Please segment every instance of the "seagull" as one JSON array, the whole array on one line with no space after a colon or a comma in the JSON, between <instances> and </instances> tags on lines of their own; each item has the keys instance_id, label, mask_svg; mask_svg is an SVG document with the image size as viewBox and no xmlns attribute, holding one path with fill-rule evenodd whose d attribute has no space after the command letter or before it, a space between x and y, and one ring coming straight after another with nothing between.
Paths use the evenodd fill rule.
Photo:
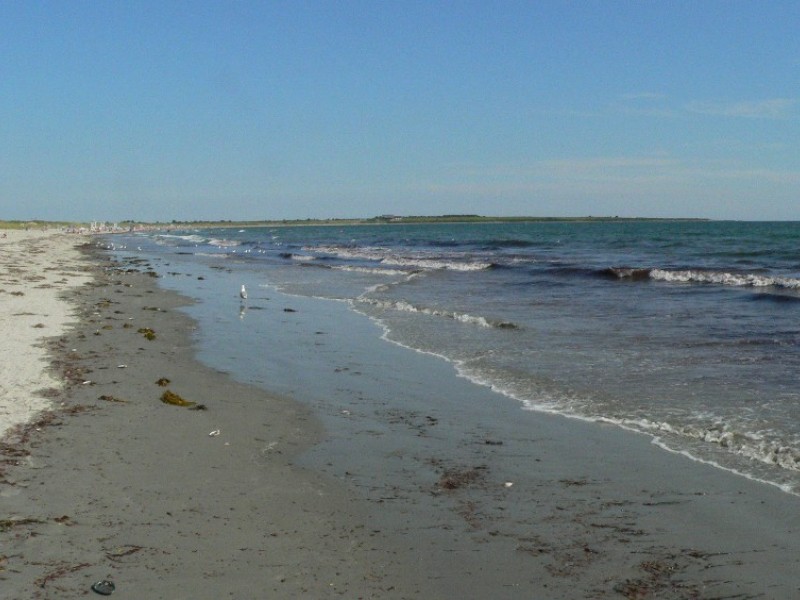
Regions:
<instances>
[{"instance_id":1,"label":"seagull","mask_svg":"<svg viewBox=\"0 0 800 600\"><path fill-rule=\"evenodd\" d=\"M247 292L244 284L242 284L240 292L240 296L242 300L246 300L247 298Z\"/></svg>"}]
</instances>

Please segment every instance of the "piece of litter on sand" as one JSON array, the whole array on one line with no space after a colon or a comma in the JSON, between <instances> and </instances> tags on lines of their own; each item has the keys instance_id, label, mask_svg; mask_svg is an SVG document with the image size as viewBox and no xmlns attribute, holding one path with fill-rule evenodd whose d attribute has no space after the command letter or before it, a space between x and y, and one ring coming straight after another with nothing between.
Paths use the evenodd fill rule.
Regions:
<instances>
[{"instance_id":1,"label":"piece of litter on sand","mask_svg":"<svg viewBox=\"0 0 800 600\"><path fill-rule=\"evenodd\" d=\"M515 484L512 482L505 482L504 485L504 487L509 488L513 486Z\"/></svg>"},{"instance_id":2,"label":"piece of litter on sand","mask_svg":"<svg viewBox=\"0 0 800 600\"><path fill-rule=\"evenodd\" d=\"M95 592L101 595L111 595L115 589L113 582L106 580L95 582L90 588Z\"/></svg>"},{"instance_id":3,"label":"piece of litter on sand","mask_svg":"<svg viewBox=\"0 0 800 600\"><path fill-rule=\"evenodd\" d=\"M119 364L121 365L117 365L117 368L127 368L127 365L123 364Z\"/></svg>"},{"instance_id":4,"label":"piece of litter on sand","mask_svg":"<svg viewBox=\"0 0 800 600\"><path fill-rule=\"evenodd\" d=\"M221 432L220 431L219 429L209 432L211 433L207 434L211 437L219 436Z\"/></svg>"},{"instance_id":5,"label":"piece of litter on sand","mask_svg":"<svg viewBox=\"0 0 800 600\"><path fill-rule=\"evenodd\" d=\"M91 380L86 380L82 382L82 385L87 385L92 383Z\"/></svg>"}]
</instances>

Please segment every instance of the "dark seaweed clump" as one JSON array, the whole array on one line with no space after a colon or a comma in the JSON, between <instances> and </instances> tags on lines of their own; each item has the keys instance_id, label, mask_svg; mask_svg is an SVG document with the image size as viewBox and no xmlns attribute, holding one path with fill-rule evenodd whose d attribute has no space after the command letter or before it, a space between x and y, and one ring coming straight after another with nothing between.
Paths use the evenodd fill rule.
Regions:
<instances>
[{"instance_id":1,"label":"dark seaweed clump","mask_svg":"<svg viewBox=\"0 0 800 600\"><path fill-rule=\"evenodd\" d=\"M140 328L139 330L138 328L138 333L142 334L146 339L151 341L155 339L156 335L153 329L149 328Z\"/></svg>"},{"instance_id":2,"label":"dark seaweed clump","mask_svg":"<svg viewBox=\"0 0 800 600\"><path fill-rule=\"evenodd\" d=\"M190 407L195 406L195 402L188 401L183 398L179 395L167 389L161 396L161 401L166 404L175 405L173 406Z\"/></svg>"}]
</instances>

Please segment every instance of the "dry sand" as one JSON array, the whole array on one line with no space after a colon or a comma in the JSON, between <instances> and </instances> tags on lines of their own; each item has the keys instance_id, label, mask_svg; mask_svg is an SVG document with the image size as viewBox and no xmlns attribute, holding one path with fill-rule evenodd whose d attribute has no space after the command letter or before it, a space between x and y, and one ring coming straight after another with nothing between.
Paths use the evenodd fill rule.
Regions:
<instances>
[{"instance_id":1,"label":"dry sand","mask_svg":"<svg viewBox=\"0 0 800 600\"><path fill-rule=\"evenodd\" d=\"M52 377L47 370L51 359L41 340L64 333L72 317L72 308L60 295L89 281L86 263L75 246L85 240L79 236L39 231L3 230L0 240L0 348L3 358L0 364L0 437L17 424L29 422L35 414L51 405L45 396L54 395L63 383Z\"/></svg>"},{"instance_id":2,"label":"dry sand","mask_svg":"<svg viewBox=\"0 0 800 600\"><path fill-rule=\"evenodd\" d=\"M641 437L598 425L521 412L512 404L459 403L458 389L430 403L429 395L445 390L409 377L406 398L354 399L351 408L332 407L323 429L319 409L236 382L194 360L193 322L179 310L186 300L160 289L145 264L110 265L97 253L91 257L92 280L75 289L48 346L52 364L54 406L0 446L0 598L83 598L97 580L113 580L116 599L308 598L794 598L800 595L798 498L662 451ZM41 277L50 265L21 265L20 279ZM160 398L167 389L196 404L185 407L166 404ZM32 396L43 380L13 388ZM64 332L71 309L81 320ZM85 274L76 267L61 265L56 272ZM461 380L465 396L474 387Z\"/></svg>"}]
</instances>

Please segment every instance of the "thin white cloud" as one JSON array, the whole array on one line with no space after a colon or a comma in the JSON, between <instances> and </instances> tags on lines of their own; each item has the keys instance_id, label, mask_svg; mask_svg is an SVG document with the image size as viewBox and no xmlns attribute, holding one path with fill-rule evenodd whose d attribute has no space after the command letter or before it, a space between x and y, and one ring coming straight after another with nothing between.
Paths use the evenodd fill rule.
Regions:
<instances>
[{"instance_id":1,"label":"thin white cloud","mask_svg":"<svg viewBox=\"0 0 800 600\"><path fill-rule=\"evenodd\" d=\"M686 109L690 112L715 116L753 118L776 119L787 118L793 114L793 110L797 103L797 99L785 98L774 98L765 100L728 103L693 101L686 105Z\"/></svg>"},{"instance_id":2,"label":"thin white cloud","mask_svg":"<svg viewBox=\"0 0 800 600\"><path fill-rule=\"evenodd\" d=\"M645 91L645 92L626 93L619 96L618 101L612 106L617 110L627 115L654 117L675 117L680 114L672 107L667 102L668 98L665 94Z\"/></svg>"},{"instance_id":3,"label":"thin white cloud","mask_svg":"<svg viewBox=\"0 0 800 600\"><path fill-rule=\"evenodd\" d=\"M609 156L607 157L597 157L574 159L558 159L541 161L538 164L547 169L567 170L571 172L587 172L610 169L638 169L645 168L649 169L661 167L674 166L677 162L676 160L662 157L641 157L619 156Z\"/></svg>"},{"instance_id":4,"label":"thin white cloud","mask_svg":"<svg viewBox=\"0 0 800 600\"><path fill-rule=\"evenodd\" d=\"M664 94L652 92L639 92L635 93L626 93L621 95L621 99L625 101L644 101L663 100L667 97Z\"/></svg>"},{"instance_id":5,"label":"thin white cloud","mask_svg":"<svg viewBox=\"0 0 800 600\"><path fill-rule=\"evenodd\" d=\"M535 161L526 165L516 164L487 166L483 167L462 165L456 166L446 177L419 185L426 192L483 196L527 193L590 194L610 195L627 193L657 196L667 196L679 189L687 192L692 190L700 194L718 192L733 193L732 185L737 189L742 185L771 185L785 192L800 185L800 171L753 167L739 161L717 160L694 160L690 162L669 157L649 156L609 156L599 157Z\"/></svg>"}]
</instances>

